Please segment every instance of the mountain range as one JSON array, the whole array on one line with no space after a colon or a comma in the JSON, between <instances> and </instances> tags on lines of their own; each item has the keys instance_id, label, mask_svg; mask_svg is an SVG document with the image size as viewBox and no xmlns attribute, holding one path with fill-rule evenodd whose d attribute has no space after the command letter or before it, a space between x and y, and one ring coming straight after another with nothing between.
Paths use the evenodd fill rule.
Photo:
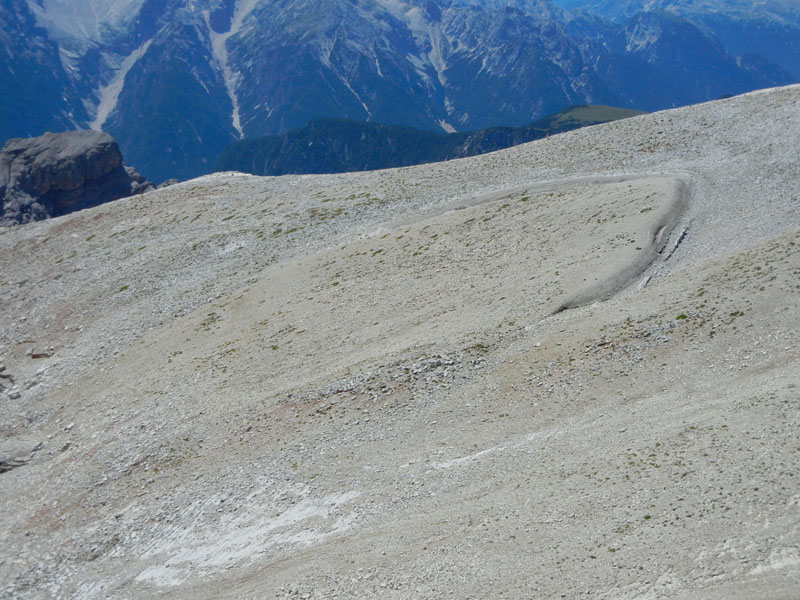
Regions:
<instances>
[{"instance_id":1,"label":"mountain range","mask_svg":"<svg viewBox=\"0 0 800 600\"><path fill-rule=\"evenodd\" d=\"M554 0L556 4L568 9L578 9L587 10L617 22L622 22L644 10L670 13L688 20L716 38L734 55L758 55L779 66L795 78L800 77L800 4L794 0Z\"/></svg>"},{"instance_id":2,"label":"mountain range","mask_svg":"<svg viewBox=\"0 0 800 600\"><path fill-rule=\"evenodd\" d=\"M543 0L4 0L0 10L0 140L74 128L103 129L114 136L128 161L153 182L173 177L184 179L210 171L222 149L237 139L286 133L318 118L332 117L408 126L435 131L468 131L495 126L520 126L574 104L602 104L651 111L795 81L800 18L791 6L773 18L749 0L729 0L717 12L694 9L691 0L607 2L561 0L568 8ZM765 35L764 52L752 54ZM736 42L747 31L750 40Z\"/></svg>"},{"instance_id":3,"label":"mountain range","mask_svg":"<svg viewBox=\"0 0 800 600\"><path fill-rule=\"evenodd\" d=\"M312 173L335 173L392 168L473 156L506 148L585 126L603 123L643 114L637 111L601 106L580 106L569 108L522 127L496 127L472 132L446 133L422 130L402 126L352 121L341 119L321 119L312 121L303 127L282 135L262 137L238 141L225 148L215 166L215 171L238 171L258 175L274 175Z\"/></svg>"}]
</instances>

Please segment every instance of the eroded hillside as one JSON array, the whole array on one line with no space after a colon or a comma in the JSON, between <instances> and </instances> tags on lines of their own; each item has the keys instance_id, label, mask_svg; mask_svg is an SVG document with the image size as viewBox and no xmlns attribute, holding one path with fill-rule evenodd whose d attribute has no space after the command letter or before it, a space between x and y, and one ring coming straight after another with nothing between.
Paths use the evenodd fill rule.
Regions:
<instances>
[{"instance_id":1,"label":"eroded hillside","mask_svg":"<svg viewBox=\"0 0 800 600\"><path fill-rule=\"evenodd\" d=\"M340 597L431 598L567 597L626 598L793 598L800 576L798 453L798 316L800 220L795 144L800 128L797 85L599 126L472 159L371 173L271 178L218 174L48 221L0 231L3 391L0 488L3 597L146 598Z\"/></svg>"}]
</instances>

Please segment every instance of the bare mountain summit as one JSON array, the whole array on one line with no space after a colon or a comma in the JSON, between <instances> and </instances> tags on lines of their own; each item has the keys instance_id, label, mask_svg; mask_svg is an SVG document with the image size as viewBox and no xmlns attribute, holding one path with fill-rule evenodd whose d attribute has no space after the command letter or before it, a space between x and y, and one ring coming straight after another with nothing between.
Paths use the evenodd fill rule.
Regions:
<instances>
[{"instance_id":1,"label":"bare mountain summit","mask_svg":"<svg viewBox=\"0 0 800 600\"><path fill-rule=\"evenodd\" d=\"M0 598L412 598L795 599L800 585L800 331L800 206L796 145L800 132L800 87L795 85L592 127L477 157L394 170L319 176L258 177L234 173L216 174L50 220L0 231L0 549Z\"/></svg>"}]
</instances>

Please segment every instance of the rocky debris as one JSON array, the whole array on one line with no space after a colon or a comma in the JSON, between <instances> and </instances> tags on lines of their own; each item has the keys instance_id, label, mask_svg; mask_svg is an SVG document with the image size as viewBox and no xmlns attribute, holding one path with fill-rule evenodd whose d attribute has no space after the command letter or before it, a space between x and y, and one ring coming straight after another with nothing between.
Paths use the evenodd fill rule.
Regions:
<instances>
[{"instance_id":1,"label":"rocky debris","mask_svg":"<svg viewBox=\"0 0 800 600\"><path fill-rule=\"evenodd\" d=\"M19 459L15 459L0 459L0 474L1 474L24 465L26 461Z\"/></svg>"},{"instance_id":2,"label":"rocky debris","mask_svg":"<svg viewBox=\"0 0 800 600\"><path fill-rule=\"evenodd\" d=\"M54 217L153 189L153 185L137 173L134 168L125 166L117 143L107 133L92 131L73 131L61 133L47 133L39 137L10 139L0 152L0 226L14 225Z\"/></svg>"},{"instance_id":3,"label":"rocky debris","mask_svg":"<svg viewBox=\"0 0 800 600\"><path fill-rule=\"evenodd\" d=\"M16 384L13 376L6 370L6 366L4 364L0 364L0 392L3 392L11 400L19 399L21 395Z\"/></svg>"},{"instance_id":4,"label":"rocky debris","mask_svg":"<svg viewBox=\"0 0 800 600\"><path fill-rule=\"evenodd\" d=\"M286 401L317 406L317 412L324 412L334 404L336 400L326 401L341 395L348 400L361 403L392 399L403 389L407 396L414 397L419 394L446 389L458 379L469 379L469 369L479 369L484 366L485 357L472 358L473 349L468 349L470 361L461 356L451 356L440 354L420 355L408 360L384 364L362 374L352 375L308 392L289 394Z\"/></svg>"}]
</instances>

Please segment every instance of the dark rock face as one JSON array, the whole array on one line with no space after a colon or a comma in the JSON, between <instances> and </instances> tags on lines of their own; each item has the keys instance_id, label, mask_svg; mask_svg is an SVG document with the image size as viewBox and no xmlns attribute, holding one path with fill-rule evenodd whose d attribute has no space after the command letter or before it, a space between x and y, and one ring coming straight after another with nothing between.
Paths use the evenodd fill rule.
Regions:
<instances>
[{"instance_id":1,"label":"dark rock face","mask_svg":"<svg viewBox=\"0 0 800 600\"><path fill-rule=\"evenodd\" d=\"M0 152L0 226L14 225L61 215L153 189L152 185L132 168L124 166L119 147L112 137L106 133L93 131L73 131L58 134L48 133L36 138L18 138L9 140Z\"/></svg>"},{"instance_id":2,"label":"dark rock face","mask_svg":"<svg viewBox=\"0 0 800 600\"><path fill-rule=\"evenodd\" d=\"M88 115L80 99L88 94L71 81L71 72L65 71L60 55L58 43L50 37L46 30L38 26L36 17L26 0L3 0L0 4L0 144L6 139L39 135L45 131L62 131L75 126L71 123L87 121Z\"/></svg>"}]
</instances>

